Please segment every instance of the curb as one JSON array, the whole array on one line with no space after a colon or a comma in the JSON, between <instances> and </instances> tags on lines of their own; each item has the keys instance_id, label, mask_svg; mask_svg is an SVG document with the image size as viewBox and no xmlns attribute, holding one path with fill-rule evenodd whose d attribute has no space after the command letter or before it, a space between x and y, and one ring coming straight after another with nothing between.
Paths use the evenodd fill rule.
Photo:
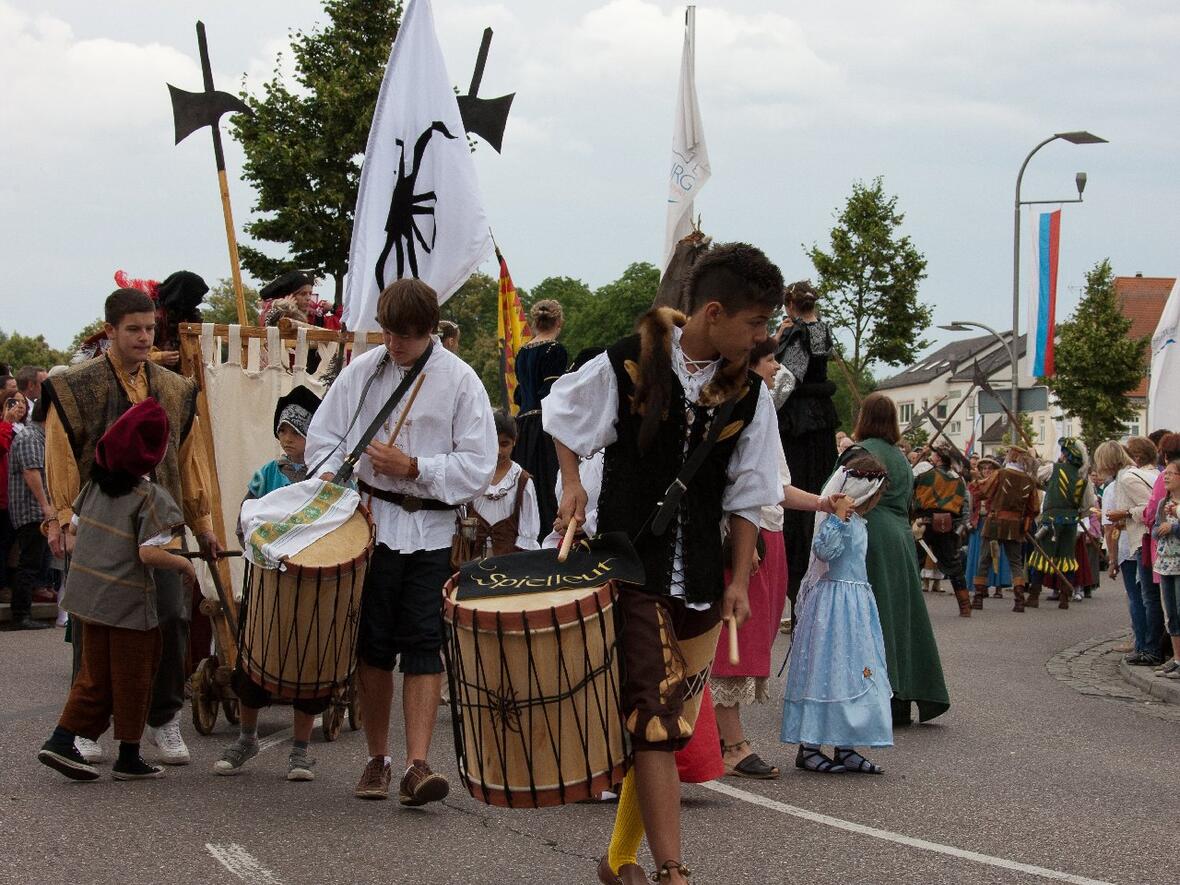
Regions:
<instances>
[{"instance_id":1,"label":"curb","mask_svg":"<svg viewBox=\"0 0 1180 885\"><path fill-rule=\"evenodd\" d=\"M1132 667L1121 659L1118 664L1118 669L1121 676L1126 682L1146 693L1166 703L1180 705L1180 681L1167 679L1154 676L1152 667Z\"/></svg>"}]
</instances>

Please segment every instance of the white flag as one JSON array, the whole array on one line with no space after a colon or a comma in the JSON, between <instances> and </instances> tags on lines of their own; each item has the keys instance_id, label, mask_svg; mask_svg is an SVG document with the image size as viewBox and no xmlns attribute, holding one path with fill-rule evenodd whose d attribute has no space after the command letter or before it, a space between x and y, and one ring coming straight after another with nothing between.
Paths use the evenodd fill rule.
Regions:
<instances>
[{"instance_id":1,"label":"white flag","mask_svg":"<svg viewBox=\"0 0 1180 885\"><path fill-rule=\"evenodd\" d=\"M347 283L343 300L343 319L351 331L377 330L376 304L383 287L402 277L417 277L436 289L441 303L456 291L491 252L491 238L459 109L437 39L430 0L410 0L392 49L369 133L354 219Z\"/></svg>"},{"instance_id":2,"label":"white flag","mask_svg":"<svg viewBox=\"0 0 1180 885\"><path fill-rule=\"evenodd\" d=\"M1180 339L1180 278L1172 288L1151 341L1150 386L1148 397L1148 431L1160 428L1180 429Z\"/></svg>"},{"instance_id":3,"label":"white flag","mask_svg":"<svg viewBox=\"0 0 1180 885\"><path fill-rule=\"evenodd\" d=\"M677 243L692 231L693 197L704 185L710 176L709 162L695 86L695 6L687 6L686 25L679 84L670 176L665 245L663 267L667 267Z\"/></svg>"}]
</instances>

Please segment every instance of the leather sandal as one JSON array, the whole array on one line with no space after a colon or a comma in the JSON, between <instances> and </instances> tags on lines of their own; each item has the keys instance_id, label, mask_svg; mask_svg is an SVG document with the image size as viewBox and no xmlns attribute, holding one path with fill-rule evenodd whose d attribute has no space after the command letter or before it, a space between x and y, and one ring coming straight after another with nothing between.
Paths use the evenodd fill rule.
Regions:
<instances>
[{"instance_id":1,"label":"leather sandal","mask_svg":"<svg viewBox=\"0 0 1180 885\"><path fill-rule=\"evenodd\" d=\"M884 769L868 760L851 748L836 748L834 758L837 765L843 766L844 770L851 773L874 774L884 774Z\"/></svg>"},{"instance_id":2,"label":"leather sandal","mask_svg":"<svg viewBox=\"0 0 1180 885\"><path fill-rule=\"evenodd\" d=\"M755 753L751 752L738 763L726 771L726 776L731 776L750 779L764 780L777 779L780 775L780 770L776 767L768 764Z\"/></svg>"},{"instance_id":3,"label":"leather sandal","mask_svg":"<svg viewBox=\"0 0 1180 885\"><path fill-rule=\"evenodd\" d=\"M795 762L796 767L803 770L827 774L845 773L847 769L842 765L829 758L819 749L800 745Z\"/></svg>"}]
</instances>

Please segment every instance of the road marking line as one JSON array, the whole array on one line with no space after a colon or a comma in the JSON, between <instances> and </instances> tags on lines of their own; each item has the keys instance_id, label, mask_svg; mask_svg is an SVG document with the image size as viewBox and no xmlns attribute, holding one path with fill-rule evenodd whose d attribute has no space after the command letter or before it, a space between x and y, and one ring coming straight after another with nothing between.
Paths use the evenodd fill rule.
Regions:
<instances>
[{"instance_id":1,"label":"road marking line","mask_svg":"<svg viewBox=\"0 0 1180 885\"><path fill-rule=\"evenodd\" d=\"M698 784L703 788L772 810L816 823L867 836L960 859L1058 881L1073 883L1077 885L1112 885L1112 883L966 850L847 821L827 815L814 812L714 781Z\"/></svg>"},{"instance_id":2,"label":"road marking line","mask_svg":"<svg viewBox=\"0 0 1180 885\"><path fill-rule=\"evenodd\" d=\"M205 848L226 870L239 879L252 885L282 885L281 880L271 871L264 866L238 843L206 843Z\"/></svg>"}]
</instances>

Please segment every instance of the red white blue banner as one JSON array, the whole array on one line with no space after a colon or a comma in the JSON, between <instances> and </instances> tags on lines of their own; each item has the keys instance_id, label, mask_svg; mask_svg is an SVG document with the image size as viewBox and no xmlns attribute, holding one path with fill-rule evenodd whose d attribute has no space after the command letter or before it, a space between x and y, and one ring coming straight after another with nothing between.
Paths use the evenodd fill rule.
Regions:
<instances>
[{"instance_id":1,"label":"red white blue banner","mask_svg":"<svg viewBox=\"0 0 1180 885\"><path fill-rule=\"evenodd\" d=\"M1029 336L1033 356L1032 375L1039 378L1052 376L1055 372L1054 349L1061 213L1061 209L1040 214L1034 240L1036 287L1036 296L1032 303Z\"/></svg>"}]
</instances>

